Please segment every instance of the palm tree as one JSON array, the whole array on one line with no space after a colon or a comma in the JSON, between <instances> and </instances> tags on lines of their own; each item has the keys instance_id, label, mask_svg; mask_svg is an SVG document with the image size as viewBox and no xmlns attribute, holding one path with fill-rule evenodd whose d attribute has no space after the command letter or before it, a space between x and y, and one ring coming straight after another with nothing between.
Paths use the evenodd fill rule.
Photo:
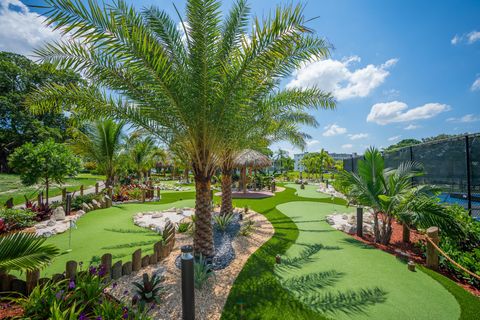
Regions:
<instances>
[{"instance_id":1,"label":"palm tree","mask_svg":"<svg viewBox=\"0 0 480 320\"><path fill-rule=\"evenodd\" d=\"M23 270L30 271L41 268L49 264L52 260L60 252L54 245L44 244L46 238L38 237L33 234L27 233L19 232L16 233L0 236L0 272L7 272L11 270Z\"/></svg>"},{"instance_id":2,"label":"palm tree","mask_svg":"<svg viewBox=\"0 0 480 320\"><path fill-rule=\"evenodd\" d=\"M358 160L358 174L345 171L341 173L339 178L348 197L358 204L371 207L374 212L374 230L375 242L387 245L390 241L392 230L392 222L395 217L406 226L412 227L427 228L434 225L438 226L449 232L461 232L461 228L455 220L445 212L444 207L434 201L434 188L429 186L415 187L412 182L413 178L423 174L422 168L417 162L404 162L396 169L385 168L382 154L375 148L370 148L365 152L364 160Z\"/></svg>"},{"instance_id":3,"label":"palm tree","mask_svg":"<svg viewBox=\"0 0 480 320\"><path fill-rule=\"evenodd\" d=\"M151 136L144 136L140 133L133 133L130 137L126 142L125 151L130 164L133 169L137 174L138 179L144 179L148 176L148 172L154 167L158 159L156 157L158 150L156 146L155 141Z\"/></svg>"},{"instance_id":4,"label":"palm tree","mask_svg":"<svg viewBox=\"0 0 480 320\"><path fill-rule=\"evenodd\" d=\"M196 224L193 250L207 256L213 255L210 181L221 161L220 156L231 140L227 134L238 125L253 129L258 119L267 118L298 103L316 105L326 97L319 89L279 89L281 79L307 62L318 60L327 56L329 48L325 41L314 35L300 5L279 7L265 18L254 18L253 27L248 34L249 8L244 0L237 1L222 23L219 0L188 0L186 6L185 21L181 17L180 31L177 24L166 12L154 7L138 11L121 0L107 5L100 5L93 0L87 3L65 0L45 0L44 12L47 23L68 36L71 40L54 42L35 52L41 59L62 68L67 67L80 71L90 80L88 86L63 85L47 85L31 96L29 102L33 110L40 111L63 108L87 117L109 116L126 121L149 132L170 147L172 141L178 142L189 157L196 185ZM293 101L282 97L297 97Z\"/></svg>"},{"instance_id":5,"label":"palm tree","mask_svg":"<svg viewBox=\"0 0 480 320\"><path fill-rule=\"evenodd\" d=\"M118 159L120 151L122 147L123 135L122 131L125 125L124 121L116 122L109 118L98 120L93 123L89 123L81 130L77 130L74 134L74 138L72 144L72 148L78 153L96 162L100 171L106 175L106 186L111 186L113 185L118 164Z\"/></svg>"}]
</instances>

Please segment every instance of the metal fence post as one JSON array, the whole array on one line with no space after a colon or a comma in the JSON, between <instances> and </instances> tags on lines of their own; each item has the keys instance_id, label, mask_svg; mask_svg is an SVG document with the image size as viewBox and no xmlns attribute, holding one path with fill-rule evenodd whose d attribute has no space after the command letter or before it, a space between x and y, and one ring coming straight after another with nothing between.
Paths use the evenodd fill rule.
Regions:
<instances>
[{"instance_id":1,"label":"metal fence post","mask_svg":"<svg viewBox=\"0 0 480 320\"><path fill-rule=\"evenodd\" d=\"M182 288L182 315L184 320L195 320L195 310L194 287L194 264L193 249L191 245L186 245L181 247L181 266Z\"/></svg>"},{"instance_id":2,"label":"metal fence post","mask_svg":"<svg viewBox=\"0 0 480 320\"><path fill-rule=\"evenodd\" d=\"M467 185L467 195L468 207L467 207L470 214L471 215L473 214L472 209L472 205L471 184L471 171L470 150L470 146L469 137L467 134L465 137L465 144L466 164Z\"/></svg>"}]
</instances>

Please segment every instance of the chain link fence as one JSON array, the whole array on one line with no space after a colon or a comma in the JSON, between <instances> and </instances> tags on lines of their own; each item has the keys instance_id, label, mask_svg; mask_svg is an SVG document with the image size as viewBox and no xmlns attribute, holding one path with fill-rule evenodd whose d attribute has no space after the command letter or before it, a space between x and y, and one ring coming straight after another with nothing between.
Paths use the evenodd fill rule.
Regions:
<instances>
[{"instance_id":1,"label":"chain link fence","mask_svg":"<svg viewBox=\"0 0 480 320\"><path fill-rule=\"evenodd\" d=\"M419 184L430 184L441 188L442 192L439 196L442 202L461 205L471 212L476 219L480 220L480 133L470 135L425 143L384 153L385 166L389 168L396 168L401 163L405 161L415 161L421 163L423 166L425 174L414 179L414 183ZM343 160L344 169L351 172L357 172L358 168L358 160L364 158L361 156Z\"/></svg>"}]
</instances>

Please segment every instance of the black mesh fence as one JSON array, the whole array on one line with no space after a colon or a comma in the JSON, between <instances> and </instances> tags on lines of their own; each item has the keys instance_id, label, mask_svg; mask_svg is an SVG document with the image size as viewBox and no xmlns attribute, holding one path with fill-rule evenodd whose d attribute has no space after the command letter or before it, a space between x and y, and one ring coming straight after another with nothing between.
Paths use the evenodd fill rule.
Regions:
<instances>
[{"instance_id":1,"label":"black mesh fence","mask_svg":"<svg viewBox=\"0 0 480 320\"><path fill-rule=\"evenodd\" d=\"M456 138L431 142L404 148L389 152L384 152L385 166L391 168L396 168L401 163L405 161L415 161L421 163L423 166L425 174L414 179L414 183L421 184L430 184L441 188L442 192L440 196L441 201L449 203L462 205L471 212L473 216L480 220L480 133ZM357 172L358 166L358 160L362 159L362 156L344 160L344 170Z\"/></svg>"}]
</instances>

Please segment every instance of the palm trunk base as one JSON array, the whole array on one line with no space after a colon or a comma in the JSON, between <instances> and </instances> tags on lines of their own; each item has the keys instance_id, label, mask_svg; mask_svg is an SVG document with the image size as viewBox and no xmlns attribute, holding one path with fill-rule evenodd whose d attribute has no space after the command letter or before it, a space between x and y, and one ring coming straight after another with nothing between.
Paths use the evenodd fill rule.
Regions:
<instances>
[{"instance_id":1,"label":"palm trunk base","mask_svg":"<svg viewBox=\"0 0 480 320\"><path fill-rule=\"evenodd\" d=\"M195 177L196 196L195 213L196 217L194 239L194 248L195 254L201 254L206 257L212 257L214 253L213 235L211 203L210 177L207 178L203 177Z\"/></svg>"}]
</instances>

